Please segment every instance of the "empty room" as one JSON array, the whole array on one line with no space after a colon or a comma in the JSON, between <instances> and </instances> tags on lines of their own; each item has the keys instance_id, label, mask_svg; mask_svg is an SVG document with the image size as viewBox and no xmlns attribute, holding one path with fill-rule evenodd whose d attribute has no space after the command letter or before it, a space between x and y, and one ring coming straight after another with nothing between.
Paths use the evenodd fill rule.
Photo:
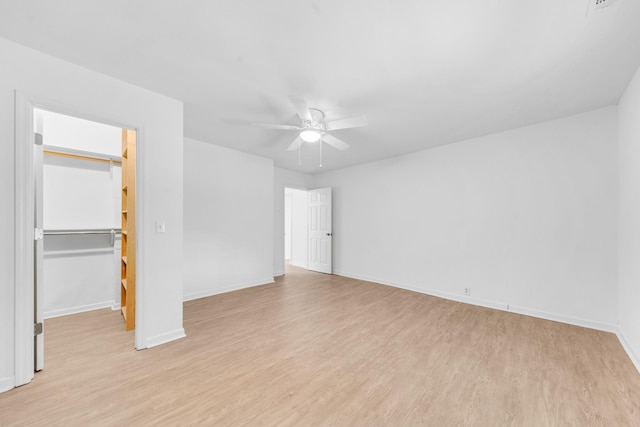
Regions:
<instances>
[{"instance_id":1,"label":"empty room","mask_svg":"<svg viewBox=\"0 0 640 427\"><path fill-rule=\"evenodd\" d=\"M448 426L640 426L640 4L637 0L451 1L446 2L284 1L53 1L0 2L0 136L5 154L0 160L0 426L101 425Z\"/></svg>"}]
</instances>

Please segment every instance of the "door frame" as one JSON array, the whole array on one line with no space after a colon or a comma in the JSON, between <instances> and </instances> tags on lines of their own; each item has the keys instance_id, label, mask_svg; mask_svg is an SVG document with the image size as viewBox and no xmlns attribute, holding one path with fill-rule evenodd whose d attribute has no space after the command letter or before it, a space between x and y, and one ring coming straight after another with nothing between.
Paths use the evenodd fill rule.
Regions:
<instances>
[{"instance_id":1,"label":"door frame","mask_svg":"<svg viewBox=\"0 0 640 427\"><path fill-rule=\"evenodd\" d=\"M35 201L34 200L33 121L33 112L36 108L124 128L133 129L137 131L136 150L136 180L137 184L136 203L136 223L143 217L145 195L142 183L144 175L144 161L145 137L144 126L130 122L120 117L114 117L101 111L92 111L81 106L66 105L46 97L15 90L14 94L15 110L15 129L14 150L15 156L14 209L14 281L14 378L15 386L24 385L34 378L34 342L33 338L34 318L34 235L33 226ZM145 349L143 325L145 285L144 272L138 269L136 273L136 314L135 349ZM138 244L136 248L136 255L139 265L143 265L144 249ZM144 241L142 226L138 233L138 242Z\"/></svg>"},{"instance_id":2,"label":"door frame","mask_svg":"<svg viewBox=\"0 0 640 427\"><path fill-rule=\"evenodd\" d=\"M282 225L284 229L284 215L286 207L285 192L287 188L295 190L306 191L310 190L306 187L296 185L286 184L282 184L281 190L282 192ZM282 266L281 264L282 270L282 274L284 274L285 270L284 250L285 240L284 232L281 239L283 245L282 248ZM307 259L308 257L308 250L307 252ZM308 216L308 211L307 214Z\"/></svg>"}]
</instances>

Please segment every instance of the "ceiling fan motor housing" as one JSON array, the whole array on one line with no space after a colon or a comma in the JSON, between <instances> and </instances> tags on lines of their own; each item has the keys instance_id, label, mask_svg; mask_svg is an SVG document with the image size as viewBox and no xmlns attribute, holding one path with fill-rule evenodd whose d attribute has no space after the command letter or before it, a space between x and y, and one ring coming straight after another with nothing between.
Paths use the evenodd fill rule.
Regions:
<instances>
[{"instance_id":1,"label":"ceiling fan motor housing","mask_svg":"<svg viewBox=\"0 0 640 427\"><path fill-rule=\"evenodd\" d=\"M312 120L308 120L302 119L301 126L300 138L306 142L315 142L321 139L323 134L327 131L322 121L325 115L320 110L309 108L309 112Z\"/></svg>"},{"instance_id":2,"label":"ceiling fan motor housing","mask_svg":"<svg viewBox=\"0 0 640 427\"><path fill-rule=\"evenodd\" d=\"M308 109L313 120L302 120L301 127L303 129L316 130L323 133L327 130L322 122L324 118L324 113L318 109L310 108Z\"/></svg>"}]
</instances>

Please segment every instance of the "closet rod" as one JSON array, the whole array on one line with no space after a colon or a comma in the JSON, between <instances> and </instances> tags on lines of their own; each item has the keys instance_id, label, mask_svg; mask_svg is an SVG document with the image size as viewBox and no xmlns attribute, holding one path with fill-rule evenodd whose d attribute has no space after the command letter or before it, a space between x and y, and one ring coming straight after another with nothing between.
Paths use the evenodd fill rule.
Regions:
<instances>
[{"instance_id":1,"label":"closet rod","mask_svg":"<svg viewBox=\"0 0 640 427\"><path fill-rule=\"evenodd\" d=\"M51 155L56 156L76 159L83 160L93 161L105 163L111 163L121 165L121 161L107 159L82 155L75 154L65 153L49 150L43 150L44 155Z\"/></svg>"},{"instance_id":2,"label":"closet rod","mask_svg":"<svg viewBox=\"0 0 640 427\"><path fill-rule=\"evenodd\" d=\"M106 234L110 235L110 243L113 247L115 243L115 238L116 234L121 234L121 228L114 228L112 229L78 229L74 230L70 229L66 230L43 230L43 235L95 235Z\"/></svg>"},{"instance_id":3,"label":"closet rod","mask_svg":"<svg viewBox=\"0 0 640 427\"><path fill-rule=\"evenodd\" d=\"M56 230L45 230L43 231L45 235L64 235L85 234L109 234L113 233L117 234L121 233L121 229L117 228L111 228L107 229L78 229Z\"/></svg>"}]
</instances>

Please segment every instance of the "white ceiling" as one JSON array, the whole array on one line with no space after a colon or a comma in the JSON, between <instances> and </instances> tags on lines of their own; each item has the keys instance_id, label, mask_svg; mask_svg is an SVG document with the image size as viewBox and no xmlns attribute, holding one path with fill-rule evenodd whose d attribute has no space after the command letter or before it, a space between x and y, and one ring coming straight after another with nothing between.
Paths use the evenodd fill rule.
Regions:
<instances>
[{"instance_id":1,"label":"white ceiling","mask_svg":"<svg viewBox=\"0 0 640 427\"><path fill-rule=\"evenodd\" d=\"M285 0L275 1L245 0L197 0L21 1L0 0L0 36L185 102L185 136L274 159L277 166L309 173L350 166L615 104L640 64L640 0L620 0L606 9L587 15L588 0L455 0L443 1ZM304 149L301 167L296 152L284 151L295 138L295 132L254 128L249 122L298 124L287 96L301 96L332 119L364 114L369 118L369 127L336 131L335 135L352 145L344 153L324 146L324 169L318 169L317 145Z\"/></svg>"}]
</instances>

